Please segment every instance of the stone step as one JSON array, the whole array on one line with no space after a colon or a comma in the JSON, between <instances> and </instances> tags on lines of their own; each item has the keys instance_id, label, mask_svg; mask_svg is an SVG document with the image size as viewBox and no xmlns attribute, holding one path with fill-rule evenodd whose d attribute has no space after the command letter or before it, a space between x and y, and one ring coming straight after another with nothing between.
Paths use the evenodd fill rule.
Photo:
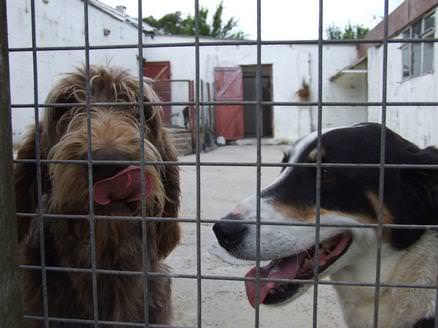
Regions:
<instances>
[{"instance_id":1,"label":"stone step","mask_svg":"<svg viewBox=\"0 0 438 328\"><path fill-rule=\"evenodd\" d=\"M187 135L179 136L172 135L172 140L175 142L179 141L183 141L185 142L187 140L192 138L191 135L191 134Z\"/></svg>"},{"instance_id":2,"label":"stone step","mask_svg":"<svg viewBox=\"0 0 438 328\"><path fill-rule=\"evenodd\" d=\"M173 128L169 128L171 129L168 129L168 133L177 151L177 156L182 156L186 155L193 154L192 139L192 135L190 130Z\"/></svg>"}]
</instances>

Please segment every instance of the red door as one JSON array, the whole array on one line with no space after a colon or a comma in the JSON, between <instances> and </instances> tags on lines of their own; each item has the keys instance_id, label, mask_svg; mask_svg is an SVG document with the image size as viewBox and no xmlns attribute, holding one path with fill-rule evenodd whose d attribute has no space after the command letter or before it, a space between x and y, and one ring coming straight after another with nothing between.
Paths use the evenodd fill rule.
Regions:
<instances>
[{"instance_id":1,"label":"red door","mask_svg":"<svg viewBox=\"0 0 438 328\"><path fill-rule=\"evenodd\" d=\"M216 129L216 135L221 136L228 140L234 140L244 138L244 106L240 104L241 105L216 105L215 113ZM215 101L243 101L243 82L242 71L240 67L217 67L215 70Z\"/></svg>"},{"instance_id":2,"label":"red door","mask_svg":"<svg viewBox=\"0 0 438 328\"><path fill-rule=\"evenodd\" d=\"M161 101L166 102L171 102L171 84L170 80L171 76L170 67L170 61L158 61L156 62L144 62L144 76L154 79L153 87L155 91L159 97ZM163 120L165 124L170 125L171 121L171 106L163 106Z\"/></svg>"}]
</instances>

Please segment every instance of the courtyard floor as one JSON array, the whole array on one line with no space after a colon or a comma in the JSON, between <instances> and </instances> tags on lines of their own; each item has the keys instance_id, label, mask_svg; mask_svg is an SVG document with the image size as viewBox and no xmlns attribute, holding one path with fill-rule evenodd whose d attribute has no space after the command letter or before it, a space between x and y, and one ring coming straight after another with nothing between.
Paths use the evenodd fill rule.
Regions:
<instances>
[{"instance_id":1,"label":"courtyard floor","mask_svg":"<svg viewBox=\"0 0 438 328\"><path fill-rule=\"evenodd\" d=\"M201 220L220 219L236 202L256 192L256 167L247 167L201 166ZM241 328L254 327L254 311L247 301L243 281L202 280L201 291L202 327ZM243 276L255 263L231 258L218 246L210 224L201 224L201 270L203 275ZM302 328L313 327L313 287L296 301L280 307L261 306L260 315L260 327L283 327ZM197 326L197 279L175 278L173 282L174 326ZM195 275L197 271L196 236L196 223L182 223L183 234L181 244L169 257L166 261L172 268L173 273ZM318 327L324 328L345 327L335 293L331 286L320 285L318 289ZM256 162L256 145L242 145L221 147L211 152L201 154L201 162ZM181 166L182 174L182 199L181 218L196 218L196 166ZM262 145L262 161L274 163L281 160L283 151L287 146ZM262 168L262 186L269 184L280 173L280 168ZM181 162L195 162L195 155L180 157Z\"/></svg>"}]
</instances>

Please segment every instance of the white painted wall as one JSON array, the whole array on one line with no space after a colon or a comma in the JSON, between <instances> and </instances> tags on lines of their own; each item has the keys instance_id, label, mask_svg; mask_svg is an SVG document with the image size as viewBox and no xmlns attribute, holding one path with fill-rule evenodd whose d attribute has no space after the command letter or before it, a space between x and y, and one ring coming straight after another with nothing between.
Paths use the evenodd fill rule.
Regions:
<instances>
[{"instance_id":1,"label":"white painted wall","mask_svg":"<svg viewBox=\"0 0 438 328\"><path fill-rule=\"evenodd\" d=\"M299 101L296 91L300 88L304 78L311 86L311 101L317 100L318 60L317 46L311 45L299 45L289 46L278 45L274 46L262 46L262 64L272 64L273 72L273 100L281 102L295 102ZM323 65L323 99L329 101L366 101L366 80L344 78L331 83L328 79L338 71L355 61L357 56L355 47L349 46L328 46L324 48ZM216 46L200 47L200 79L214 83L214 67L223 67L245 65L253 65L257 63L257 46ZM312 122L316 117L315 108L304 105L298 107L286 106L275 106L273 110L274 120L274 135L275 139L295 140L311 131ZM172 79L194 79L195 73L195 55L193 47L179 47L177 48L155 48L147 49L147 60L154 61L167 60L171 62ZM350 109L329 107L330 109L325 110L323 119L324 127L348 124L365 121L367 117L366 108L358 108ZM165 43L173 42L178 43L191 42L195 40L191 37L167 36L157 36L154 41ZM315 121L312 126L316 126Z\"/></svg>"},{"instance_id":2,"label":"white painted wall","mask_svg":"<svg viewBox=\"0 0 438 328\"><path fill-rule=\"evenodd\" d=\"M37 46L45 47L54 46L84 46L84 3L80 0L50 0L46 1L36 0L36 34ZM85 63L85 50L73 50L71 51L44 51L38 52L37 60L38 70L38 102L43 103L49 91L62 74L70 71L75 67ZM90 45L137 44L137 28L124 20L108 14L90 5L89 10L89 23ZM11 100L13 104L29 104L34 103L32 53L10 52ZM14 48L31 46L31 13L30 0L7 0L8 16L9 46ZM97 64L110 63L120 65L131 70L133 74L138 74L137 49L124 49L122 50L91 50L90 55L90 64ZM19 142L27 126L34 123L33 108L14 108L12 113L13 131L14 142ZM108 36L104 36L103 31L104 27L112 30Z\"/></svg>"},{"instance_id":3,"label":"white painted wall","mask_svg":"<svg viewBox=\"0 0 438 328\"><path fill-rule=\"evenodd\" d=\"M296 91L300 88L304 78L310 85L312 102L317 98L318 62L316 45L299 45L295 46L264 46L262 50L262 64L272 64L273 72L273 101L299 101ZM37 46L84 46L83 4L82 0L47 0L35 1L37 12ZM352 46L326 46L324 50L323 75L323 99L330 101L364 101L366 97L366 87L361 79L340 79L335 82L329 82L329 77L356 60L356 49ZM137 44L137 28L122 18L107 14L89 5L90 45ZM43 103L48 92L62 73L70 71L76 66L83 64L85 60L83 49L69 51L43 51L38 53L38 102ZM206 82L214 82L214 68L220 66L254 65L257 61L255 46L230 46L200 47L200 78ZM273 109L274 121L274 138L279 139L295 140L311 131L315 125L316 113L314 108L304 105L296 107L286 106L277 106ZM195 49L192 45L185 47L156 47L144 49L144 58L149 61L171 61L171 79L195 80ZM32 52L22 53L10 53L12 104L27 104L34 103L32 59ZM9 43L12 48L31 46L31 33L30 0L8 0L8 9ZM124 66L138 75L137 48L116 50L90 50L90 63L110 63ZM343 108L324 109L323 126L343 125L362 121L367 117L366 108L356 108L348 110ZM26 126L34 122L33 108L21 109L13 109L13 129L15 142L19 141ZM194 37L166 36L156 36L154 39L145 36L144 43L194 42ZM177 83L172 88L172 101L187 101L187 84ZM105 37L103 32L104 28L110 29L111 33ZM174 123L182 123L181 117L175 117ZM176 113L183 107L173 106Z\"/></svg>"},{"instance_id":4,"label":"white painted wall","mask_svg":"<svg viewBox=\"0 0 438 328\"><path fill-rule=\"evenodd\" d=\"M329 102L367 102L367 81L366 74L343 74L332 82L328 79L333 76L338 72L340 68L344 68L357 61L357 53L355 47L326 46L324 50L323 75L323 100ZM324 128L329 128L339 126L344 126L367 121L368 115L366 106L327 106L323 108L322 122Z\"/></svg>"},{"instance_id":5,"label":"white painted wall","mask_svg":"<svg viewBox=\"0 0 438 328\"><path fill-rule=\"evenodd\" d=\"M390 43L388 49L387 92L387 100L395 102L436 102L438 93L438 47L434 44L434 69L432 73L405 80L402 77L402 56L400 48L401 44ZM430 145L438 145L438 108L435 106L405 106L393 107L389 106L387 109L387 126L396 131L406 138L422 147ZM382 47L372 47L368 49L368 93L369 101L381 101L382 97L383 51ZM369 121L381 122L381 107L369 107Z\"/></svg>"}]
</instances>

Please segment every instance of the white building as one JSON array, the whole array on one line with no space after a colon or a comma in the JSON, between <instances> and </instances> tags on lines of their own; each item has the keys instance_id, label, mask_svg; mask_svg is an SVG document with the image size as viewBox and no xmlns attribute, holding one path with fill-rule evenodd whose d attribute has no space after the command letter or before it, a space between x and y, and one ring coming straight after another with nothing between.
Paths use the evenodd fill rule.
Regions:
<instances>
[{"instance_id":1,"label":"white building","mask_svg":"<svg viewBox=\"0 0 438 328\"><path fill-rule=\"evenodd\" d=\"M272 127L272 135L268 133L264 136L279 139L295 140L311 131L316 125L316 108L305 104L309 101L313 102L317 101L318 70L318 47L313 45L277 45L275 46L263 46L261 62L264 67L265 83L270 90L267 101L282 102L302 102L301 106L273 106L272 111L272 118L264 116L264 120L268 120ZM324 46L323 69L323 93L324 101L339 101L362 102L366 101L366 81L364 77L330 82L329 78L348 64L354 61L358 55L355 47L349 45L345 46ZM240 67L243 72L243 85L248 81L255 89L255 66L257 62L257 46L227 45L223 46L201 46L199 59L200 65L200 77L203 81L215 84L215 71L219 68L227 68ZM195 57L193 47L179 47L175 48L151 48L146 50L146 60L156 61L163 60L170 62L173 79L194 78L195 74ZM325 127L350 124L367 120L366 108L331 108L325 111L323 122ZM156 36L154 42L193 42L193 38L174 36ZM309 84L310 96L306 101L302 101L297 93L302 86L303 81ZM252 137L254 131L250 126L255 122L245 122L244 137ZM243 100L254 100L250 91L248 99L243 86ZM245 120L251 120L247 115L243 115ZM250 105L245 111L252 110Z\"/></svg>"},{"instance_id":2,"label":"white building","mask_svg":"<svg viewBox=\"0 0 438 328\"><path fill-rule=\"evenodd\" d=\"M317 46L265 46L262 51L262 62L269 66L270 101L300 102L297 92L301 87L304 80L309 84L311 92L308 101L316 101L317 73ZM82 0L36 1L36 41L38 47L67 47L84 46L84 6ZM94 0L90 0L89 13L90 46L136 44L138 39L136 20L124 14L122 9L114 9ZM302 107L275 106L267 118L271 126L266 136L282 139L292 140L309 132L315 125L315 109L307 106L304 101ZM214 68L256 65L256 46L207 46L200 50L200 76L203 81L214 83ZM37 56L38 60L38 78L39 103L43 102L49 90L62 73L70 71L74 67L85 63L84 50L66 50L64 51L39 51ZM195 63L194 46L174 48L167 47L144 48L144 57L147 63L168 61L172 80L195 80ZM32 52L10 52L12 104L28 104L34 102L33 87ZM8 0L8 17L10 36L9 42L10 48L31 47L31 19L30 0ZM122 49L90 50L90 63L108 63L120 65L131 69L134 74L138 71L137 64L138 49ZM327 100L365 101L366 97L363 81L349 80L347 88L342 88L324 78L324 95ZM357 50L351 46L326 47L324 59L324 77L330 76L355 59ZM342 115L333 109L326 115L325 126L344 124L366 120L366 109L356 107L354 111L342 110ZM14 108L13 113L14 140L19 140L24 128L34 121L32 108ZM152 29L145 27L144 43L192 42L194 38L171 36L151 36ZM180 84L172 84L172 101L188 101L187 86ZM178 114L181 107L173 106L173 122L181 124L182 118ZM253 125L252 115L246 115L246 119L250 118Z\"/></svg>"},{"instance_id":3,"label":"white building","mask_svg":"<svg viewBox=\"0 0 438 328\"><path fill-rule=\"evenodd\" d=\"M36 47L85 47L84 1L78 0L39 0L35 2L36 12ZM110 45L132 45L137 43L138 39L136 19L125 15L123 6L115 9L95 0L89 0L89 41L91 46ZM47 50L37 51L38 102L43 104L49 91L62 74L68 72L85 63L85 50L74 50L53 51ZM12 104L34 104L33 60L31 51L19 52L11 51L9 58L10 62L11 100ZM7 7L9 40L9 47L13 49L32 47L31 15L31 0L7 0ZM138 74L138 51L135 47L130 49L107 49L90 51L90 63L109 63L122 66L132 70L132 74ZM25 128L34 122L34 108L14 108L12 112L14 141L19 142ZM151 38L152 28L145 24L143 28L145 41Z\"/></svg>"},{"instance_id":4,"label":"white building","mask_svg":"<svg viewBox=\"0 0 438 328\"><path fill-rule=\"evenodd\" d=\"M407 102L438 102L438 54L436 43L389 43L388 48L387 89L387 101L400 103ZM405 0L389 17L389 36L394 39L432 39L437 38L436 28L437 24L437 13L438 0L421 1ZM405 137L421 146L438 145L438 106L401 106L397 105L387 107L387 125L400 133ZM359 48L359 54L365 54L368 64L368 102L382 101L383 61L383 47ZM369 120L379 122L381 117L381 109L377 107L368 107ZM381 23L367 35L369 39L383 37L383 24Z\"/></svg>"},{"instance_id":5,"label":"white building","mask_svg":"<svg viewBox=\"0 0 438 328\"><path fill-rule=\"evenodd\" d=\"M263 107L263 136L277 139L295 140L316 128L316 107L306 103L317 101L318 79L318 45L264 45L262 49L262 77L263 99L267 101L299 103L295 106L279 105ZM382 100L382 69L383 47L365 44L358 48L354 45L326 45L323 50L322 95L324 102L374 102ZM207 97L208 89L202 89L202 100L226 100L238 96L238 100L254 100L255 68L257 61L257 46L230 45L216 46L209 45L200 47L199 60L199 74L204 86L210 85L210 98ZM396 102L415 101L436 101L437 87L437 52L433 43L402 44L390 42L388 54L388 69L387 100ZM195 79L195 52L193 37L154 35L151 27L144 25L143 41L146 46L143 52L144 68L153 73L156 67L162 67L158 74L165 72L164 79L174 80L165 92L164 100L186 102L193 99L193 84L189 83ZM82 0L37 0L36 38L38 47L64 46L71 47L84 45L84 4ZM126 15L122 8L114 9L95 0L89 0L90 45L136 45L138 38L136 19ZM434 128L436 107L390 106L388 110L388 125L420 145L438 144L438 133ZM421 1L407 0L392 13L389 20L391 37L399 38L419 29L422 37L435 37L435 20L434 9L438 4L438 0ZM47 50L38 52L38 81L39 100L40 104L60 74L84 63L84 50L51 51ZM33 104L32 52L10 52L12 104ZM9 43L11 48L31 47L30 0L8 0ZM323 107L323 127L328 127L366 121L380 121L380 107L352 106ZM235 108L217 106L215 110L218 133L229 125L234 127L240 125L231 134L239 130L239 137L254 137L254 106L248 105ZM130 68L133 74L138 74L138 49L132 47L128 49L91 49L90 54L90 63L110 63ZM19 140L25 126L33 122L33 108L13 108L13 124L15 141ZM182 105L169 107L169 118L174 125L184 125ZM383 37L381 23L367 35L370 40ZM228 99L225 90L231 86L230 76L238 83ZM148 44L163 44L178 43L179 47L147 47ZM306 97L300 97L299 89L303 89L303 81L308 87ZM228 110L227 116L218 117ZM212 40L201 39L201 43Z\"/></svg>"}]
</instances>

